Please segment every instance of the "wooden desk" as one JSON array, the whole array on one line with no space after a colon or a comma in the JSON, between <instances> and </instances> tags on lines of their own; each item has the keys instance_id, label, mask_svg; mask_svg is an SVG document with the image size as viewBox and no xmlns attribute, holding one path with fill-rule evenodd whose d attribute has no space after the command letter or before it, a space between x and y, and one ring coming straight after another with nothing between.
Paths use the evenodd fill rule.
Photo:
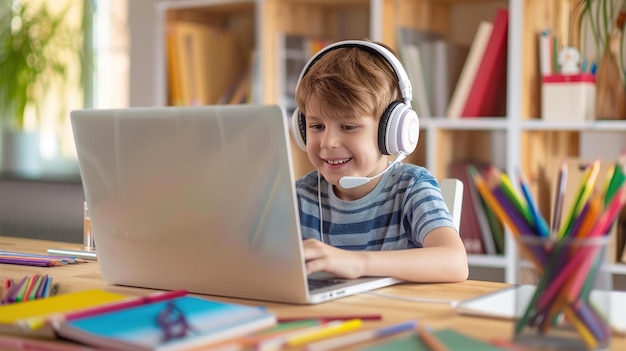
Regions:
<instances>
[{"instance_id":1,"label":"wooden desk","mask_svg":"<svg viewBox=\"0 0 626 351\"><path fill-rule=\"evenodd\" d=\"M265 305L279 317L349 314L382 314L383 319L379 321L365 322L365 328L373 328L414 319L436 328L452 327L464 333L487 341L494 337L510 339L512 335L513 322L494 319L458 315L450 305L409 301L379 296L373 294L363 293L316 305L304 306L210 296L211 299L234 302L251 305ZM47 268L12 265L0 265L0 280L7 278L19 279L26 275L37 273L46 273L53 276L55 282L60 283L60 293L74 292L91 288L100 288L114 292L131 295L143 295L153 291L148 289L109 285L102 280L97 262L92 262L67 266ZM477 296L507 286L503 283L476 281L467 281L460 283L438 284L402 284L377 290L377 292L412 298L425 298L451 300L461 300ZM67 248L80 249L80 245L47 241L6 237L0 237L0 249L37 253L45 253L48 248ZM611 350L626 350L626 338L613 337Z\"/></svg>"}]
</instances>

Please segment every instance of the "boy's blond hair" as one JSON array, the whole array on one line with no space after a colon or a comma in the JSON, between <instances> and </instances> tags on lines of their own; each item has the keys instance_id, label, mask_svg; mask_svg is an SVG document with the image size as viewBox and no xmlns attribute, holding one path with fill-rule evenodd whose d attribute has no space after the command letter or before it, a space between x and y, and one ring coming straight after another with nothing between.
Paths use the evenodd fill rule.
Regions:
<instances>
[{"instance_id":1,"label":"boy's blond hair","mask_svg":"<svg viewBox=\"0 0 626 351\"><path fill-rule=\"evenodd\" d=\"M322 103L320 107L322 113L337 119L355 118L372 114L378 121L389 104L395 101L402 101L397 75L392 67L382 55L367 47L346 47L332 50L326 53L310 66L308 71L301 80L296 91L296 102L300 111L306 116L306 105L311 96L316 95Z\"/></svg>"}]
</instances>

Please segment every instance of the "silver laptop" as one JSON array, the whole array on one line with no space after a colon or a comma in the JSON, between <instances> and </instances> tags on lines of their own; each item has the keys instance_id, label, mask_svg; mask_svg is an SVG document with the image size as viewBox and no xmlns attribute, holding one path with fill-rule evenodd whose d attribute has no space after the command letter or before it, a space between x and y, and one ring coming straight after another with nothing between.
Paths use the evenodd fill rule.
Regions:
<instances>
[{"instance_id":1,"label":"silver laptop","mask_svg":"<svg viewBox=\"0 0 626 351\"><path fill-rule=\"evenodd\" d=\"M103 278L107 283L158 289L185 289L194 293L302 304L317 303L394 284L400 281L390 278L371 278L351 280L331 279L327 276L307 277L304 264L287 120L282 110L276 106L246 105L223 105L225 106L137 108L102 110L77 110L71 112L71 120L85 195L90 214L98 258Z\"/></svg>"}]
</instances>

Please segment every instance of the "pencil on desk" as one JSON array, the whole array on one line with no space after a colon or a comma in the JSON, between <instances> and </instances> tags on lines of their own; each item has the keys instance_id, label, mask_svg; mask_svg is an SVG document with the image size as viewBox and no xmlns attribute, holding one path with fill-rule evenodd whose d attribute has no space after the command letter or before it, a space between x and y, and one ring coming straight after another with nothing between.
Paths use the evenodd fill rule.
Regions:
<instances>
[{"instance_id":1,"label":"pencil on desk","mask_svg":"<svg viewBox=\"0 0 626 351\"><path fill-rule=\"evenodd\" d=\"M377 329L344 335L324 340L309 344L305 348L306 351L323 351L342 348L364 342L412 330L416 327L416 321L410 321L384 327Z\"/></svg>"},{"instance_id":2,"label":"pencil on desk","mask_svg":"<svg viewBox=\"0 0 626 351\"><path fill-rule=\"evenodd\" d=\"M257 342L252 344L255 351L264 351L279 350L283 348L283 347L289 339L294 336L307 334L312 332L317 331L329 325L335 325L344 323L340 321L337 321L326 324L319 324L294 330L284 332L277 335L273 335L269 338L263 338Z\"/></svg>"},{"instance_id":3,"label":"pencil on desk","mask_svg":"<svg viewBox=\"0 0 626 351\"><path fill-rule=\"evenodd\" d=\"M286 345L290 347L294 347L301 346L308 343L340 334L360 328L362 325L362 320L358 319L354 319L343 322L344 321L331 322L324 327L317 330L295 335L291 337L287 340Z\"/></svg>"},{"instance_id":4,"label":"pencil on desk","mask_svg":"<svg viewBox=\"0 0 626 351\"><path fill-rule=\"evenodd\" d=\"M282 323L289 322L305 320L316 320L323 323L334 321L344 321L354 319L360 319L363 321L367 321L382 320L382 314L366 314L364 315L339 315L331 316L333 315L321 316L314 316L292 317L282 317L277 319L277 323Z\"/></svg>"},{"instance_id":5,"label":"pencil on desk","mask_svg":"<svg viewBox=\"0 0 626 351\"><path fill-rule=\"evenodd\" d=\"M448 351L448 348L437 338L423 326L419 323L416 328L417 333L421 341L423 341L431 351Z\"/></svg>"}]
</instances>

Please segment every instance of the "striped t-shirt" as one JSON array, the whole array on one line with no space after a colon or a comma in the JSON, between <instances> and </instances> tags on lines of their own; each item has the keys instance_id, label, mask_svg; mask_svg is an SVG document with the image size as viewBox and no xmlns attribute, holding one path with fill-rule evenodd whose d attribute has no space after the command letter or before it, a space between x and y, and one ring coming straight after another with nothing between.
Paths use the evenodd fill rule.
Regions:
<instances>
[{"instance_id":1,"label":"striped t-shirt","mask_svg":"<svg viewBox=\"0 0 626 351\"><path fill-rule=\"evenodd\" d=\"M442 197L438 182L428 170L422 167L410 164L397 164L381 176L381 180L371 192L362 198L352 201L345 201L337 198L333 191L333 187L322 176L320 179L324 242L338 248L350 250L368 250L373 251L406 249L423 247L424 238L433 229L444 226L454 227L454 223ZM316 170L297 180L296 184L302 233L303 238L311 238L320 239L320 212L318 204L318 176Z\"/></svg>"}]
</instances>

